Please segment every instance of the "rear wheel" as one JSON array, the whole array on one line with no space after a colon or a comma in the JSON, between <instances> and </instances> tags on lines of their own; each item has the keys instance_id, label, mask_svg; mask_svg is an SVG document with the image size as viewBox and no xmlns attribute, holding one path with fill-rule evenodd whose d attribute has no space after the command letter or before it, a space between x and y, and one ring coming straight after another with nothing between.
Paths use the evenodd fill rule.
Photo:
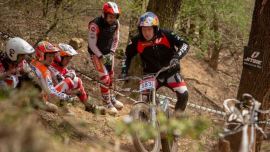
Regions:
<instances>
[{"instance_id":1,"label":"rear wheel","mask_svg":"<svg viewBox=\"0 0 270 152\"><path fill-rule=\"evenodd\" d=\"M157 137L151 138L146 140L141 138L140 134L137 132L136 132L132 134L133 143L135 147L135 149L139 152L159 152L161 147L160 140L160 135L156 136ZM144 103L138 103L134 105L130 113L130 114L135 122L136 121L143 123L145 123L148 125L152 125L151 120L150 108L148 104ZM158 126L157 124L156 122L156 126Z\"/></svg>"}]
</instances>

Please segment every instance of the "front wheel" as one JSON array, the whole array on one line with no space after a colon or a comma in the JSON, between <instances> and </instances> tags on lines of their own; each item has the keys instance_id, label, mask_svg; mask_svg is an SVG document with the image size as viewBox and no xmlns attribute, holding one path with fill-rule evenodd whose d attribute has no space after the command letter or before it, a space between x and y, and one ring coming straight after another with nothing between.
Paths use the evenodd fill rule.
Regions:
<instances>
[{"instance_id":1,"label":"front wheel","mask_svg":"<svg viewBox=\"0 0 270 152\"><path fill-rule=\"evenodd\" d=\"M162 151L165 152L177 152L178 148L177 141L177 137L173 135L170 136L166 133L165 132L161 132L161 139ZM168 108L166 112L165 113L165 114L168 120L169 119L172 117L172 113L169 108Z\"/></svg>"},{"instance_id":2,"label":"front wheel","mask_svg":"<svg viewBox=\"0 0 270 152\"><path fill-rule=\"evenodd\" d=\"M159 152L161 147L160 139L160 135L159 134L155 137L154 138L145 140L146 139L142 139L138 131L135 131L132 135L133 145L134 143L135 149L139 152ZM133 119L133 120L141 123L145 123L148 125L152 125L151 119L150 108L148 104L141 102L143 103L138 103L134 105L130 113L130 115ZM156 122L156 126L158 129L158 125Z\"/></svg>"}]
</instances>

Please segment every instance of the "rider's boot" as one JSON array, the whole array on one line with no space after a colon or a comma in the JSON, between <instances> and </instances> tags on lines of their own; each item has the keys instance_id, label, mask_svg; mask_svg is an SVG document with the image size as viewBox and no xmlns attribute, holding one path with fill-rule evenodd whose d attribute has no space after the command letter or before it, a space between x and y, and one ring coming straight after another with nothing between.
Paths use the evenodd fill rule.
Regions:
<instances>
[{"instance_id":1,"label":"rider's boot","mask_svg":"<svg viewBox=\"0 0 270 152\"><path fill-rule=\"evenodd\" d=\"M107 113L114 116L118 113L118 111L114 106L111 101L110 96L109 94L103 94L102 96L104 104L104 105L107 109L106 110Z\"/></svg>"},{"instance_id":2,"label":"rider's boot","mask_svg":"<svg viewBox=\"0 0 270 152\"><path fill-rule=\"evenodd\" d=\"M186 91L183 93L177 93L177 102L175 106L175 113L183 113L185 110L187 105L188 99L188 92Z\"/></svg>"},{"instance_id":3,"label":"rider's boot","mask_svg":"<svg viewBox=\"0 0 270 152\"><path fill-rule=\"evenodd\" d=\"M106 110L104 106L99 106L94 104L92 100L88 97L88 100L84 102L83 103L85 107L85 111L91 112L92 113L105 115L106 114Z\"/></svg>"},{"instance_id":4,"label":"rider's boot","mask_svg":"<svg viewBox=\"0 0 270 152\"><path fill-rule=\"evenodd\" d=\"M124 106L123 103L116 99L117 98L113 95L111 95L111 102L113 105L117 110L121 110Z\"/></svg>"}]
</instances>

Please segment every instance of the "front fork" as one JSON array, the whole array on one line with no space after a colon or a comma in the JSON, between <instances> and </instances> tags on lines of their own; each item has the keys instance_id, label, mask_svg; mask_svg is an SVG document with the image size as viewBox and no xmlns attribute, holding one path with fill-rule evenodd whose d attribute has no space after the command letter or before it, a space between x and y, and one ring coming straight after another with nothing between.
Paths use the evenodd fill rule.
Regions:
<instances>
[{"instance_id":1,"label":"front fork","mask_svg":"<svg viewBox=\"0 0 270 152\"><path fill-rule=\"evenodd\" d=\"M156 108L157 110L156 97L156 88L154 88L150 94L152 96L152 100L151 101L153 102L150 102L150 109L151 119L151 123L154 128L156 128L157 122L157 113Z\"/></svg>"}]
</instances>

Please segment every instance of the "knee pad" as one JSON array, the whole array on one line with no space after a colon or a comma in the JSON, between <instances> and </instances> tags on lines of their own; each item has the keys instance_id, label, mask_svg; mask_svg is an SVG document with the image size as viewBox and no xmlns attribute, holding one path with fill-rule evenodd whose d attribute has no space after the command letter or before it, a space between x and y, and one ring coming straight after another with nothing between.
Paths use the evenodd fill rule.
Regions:
<instances>
[{"instance_id":1,"label":"knee pad","mask_svg":"<svg viewBox=\"0 0 270 152\"><path fill-rule=\"evenodd\" d=\"M180 110L180 111L184 111L187 105L188 99L188 95L189 97L188 92L188 91L183 92L185 93L177 93L177 102L175 106L175 111Z\"/></svg>"},{"instance_id":2,"label":"knee pad","mask_svg":"<svg viewBox=\"0 0 270 152\"><path fill-rule=\"evenodd\" d=\"M76 89L81 88L82 84L82 80L80 78L76 77L73 79L74 87Z\"/></svg>"},{"instance_id":3,"label":"knee pad","mask_svg":"<svg viewBox=\"0 0 270 152\"><path fill-rule=\"evenodd\" d=\"M100 87L102 95L103 94L108 94L109 93L109 89L107 88L108 87L109 87L110 83L110 79L109 75L104 75L106 76L101 77L101 79L100 79L102 84L107 85L107 87L105 87L101 85Z\"/></svg>"},{"instance_id":4,"label":"knee pad","mask_svg":"<svg viewBox=\"0 0 270 152\"><path fill-rule=\"evenodd\" d=\"M110 83L110 79L109 75L106 75L100 78L102 84L103 83L105 85L109 85Z\"/></svg>"},{"instance_id":5,"label":"knee pad","mask_svg":"<svg viewBox=\"0 0 270 152\"><path fill-rule=\"evenodd\" d=\"M174 87L172 87L174 91L178 92L179 94L183 94L188 91L187 87L185 82L180 82L178 86Z\"/></svg>"},{"instance_id":6,"label":"knee pad","mask_svg":"<svg viewBox=\"0 0 270 152\"><path fill-rule=\"evenodd\" d=\"M68 89L73 89L74 88L74 84L72 79L70 78L66 78L62 81L64 81L68 87Z\"/></svg>"}]
</instances>

